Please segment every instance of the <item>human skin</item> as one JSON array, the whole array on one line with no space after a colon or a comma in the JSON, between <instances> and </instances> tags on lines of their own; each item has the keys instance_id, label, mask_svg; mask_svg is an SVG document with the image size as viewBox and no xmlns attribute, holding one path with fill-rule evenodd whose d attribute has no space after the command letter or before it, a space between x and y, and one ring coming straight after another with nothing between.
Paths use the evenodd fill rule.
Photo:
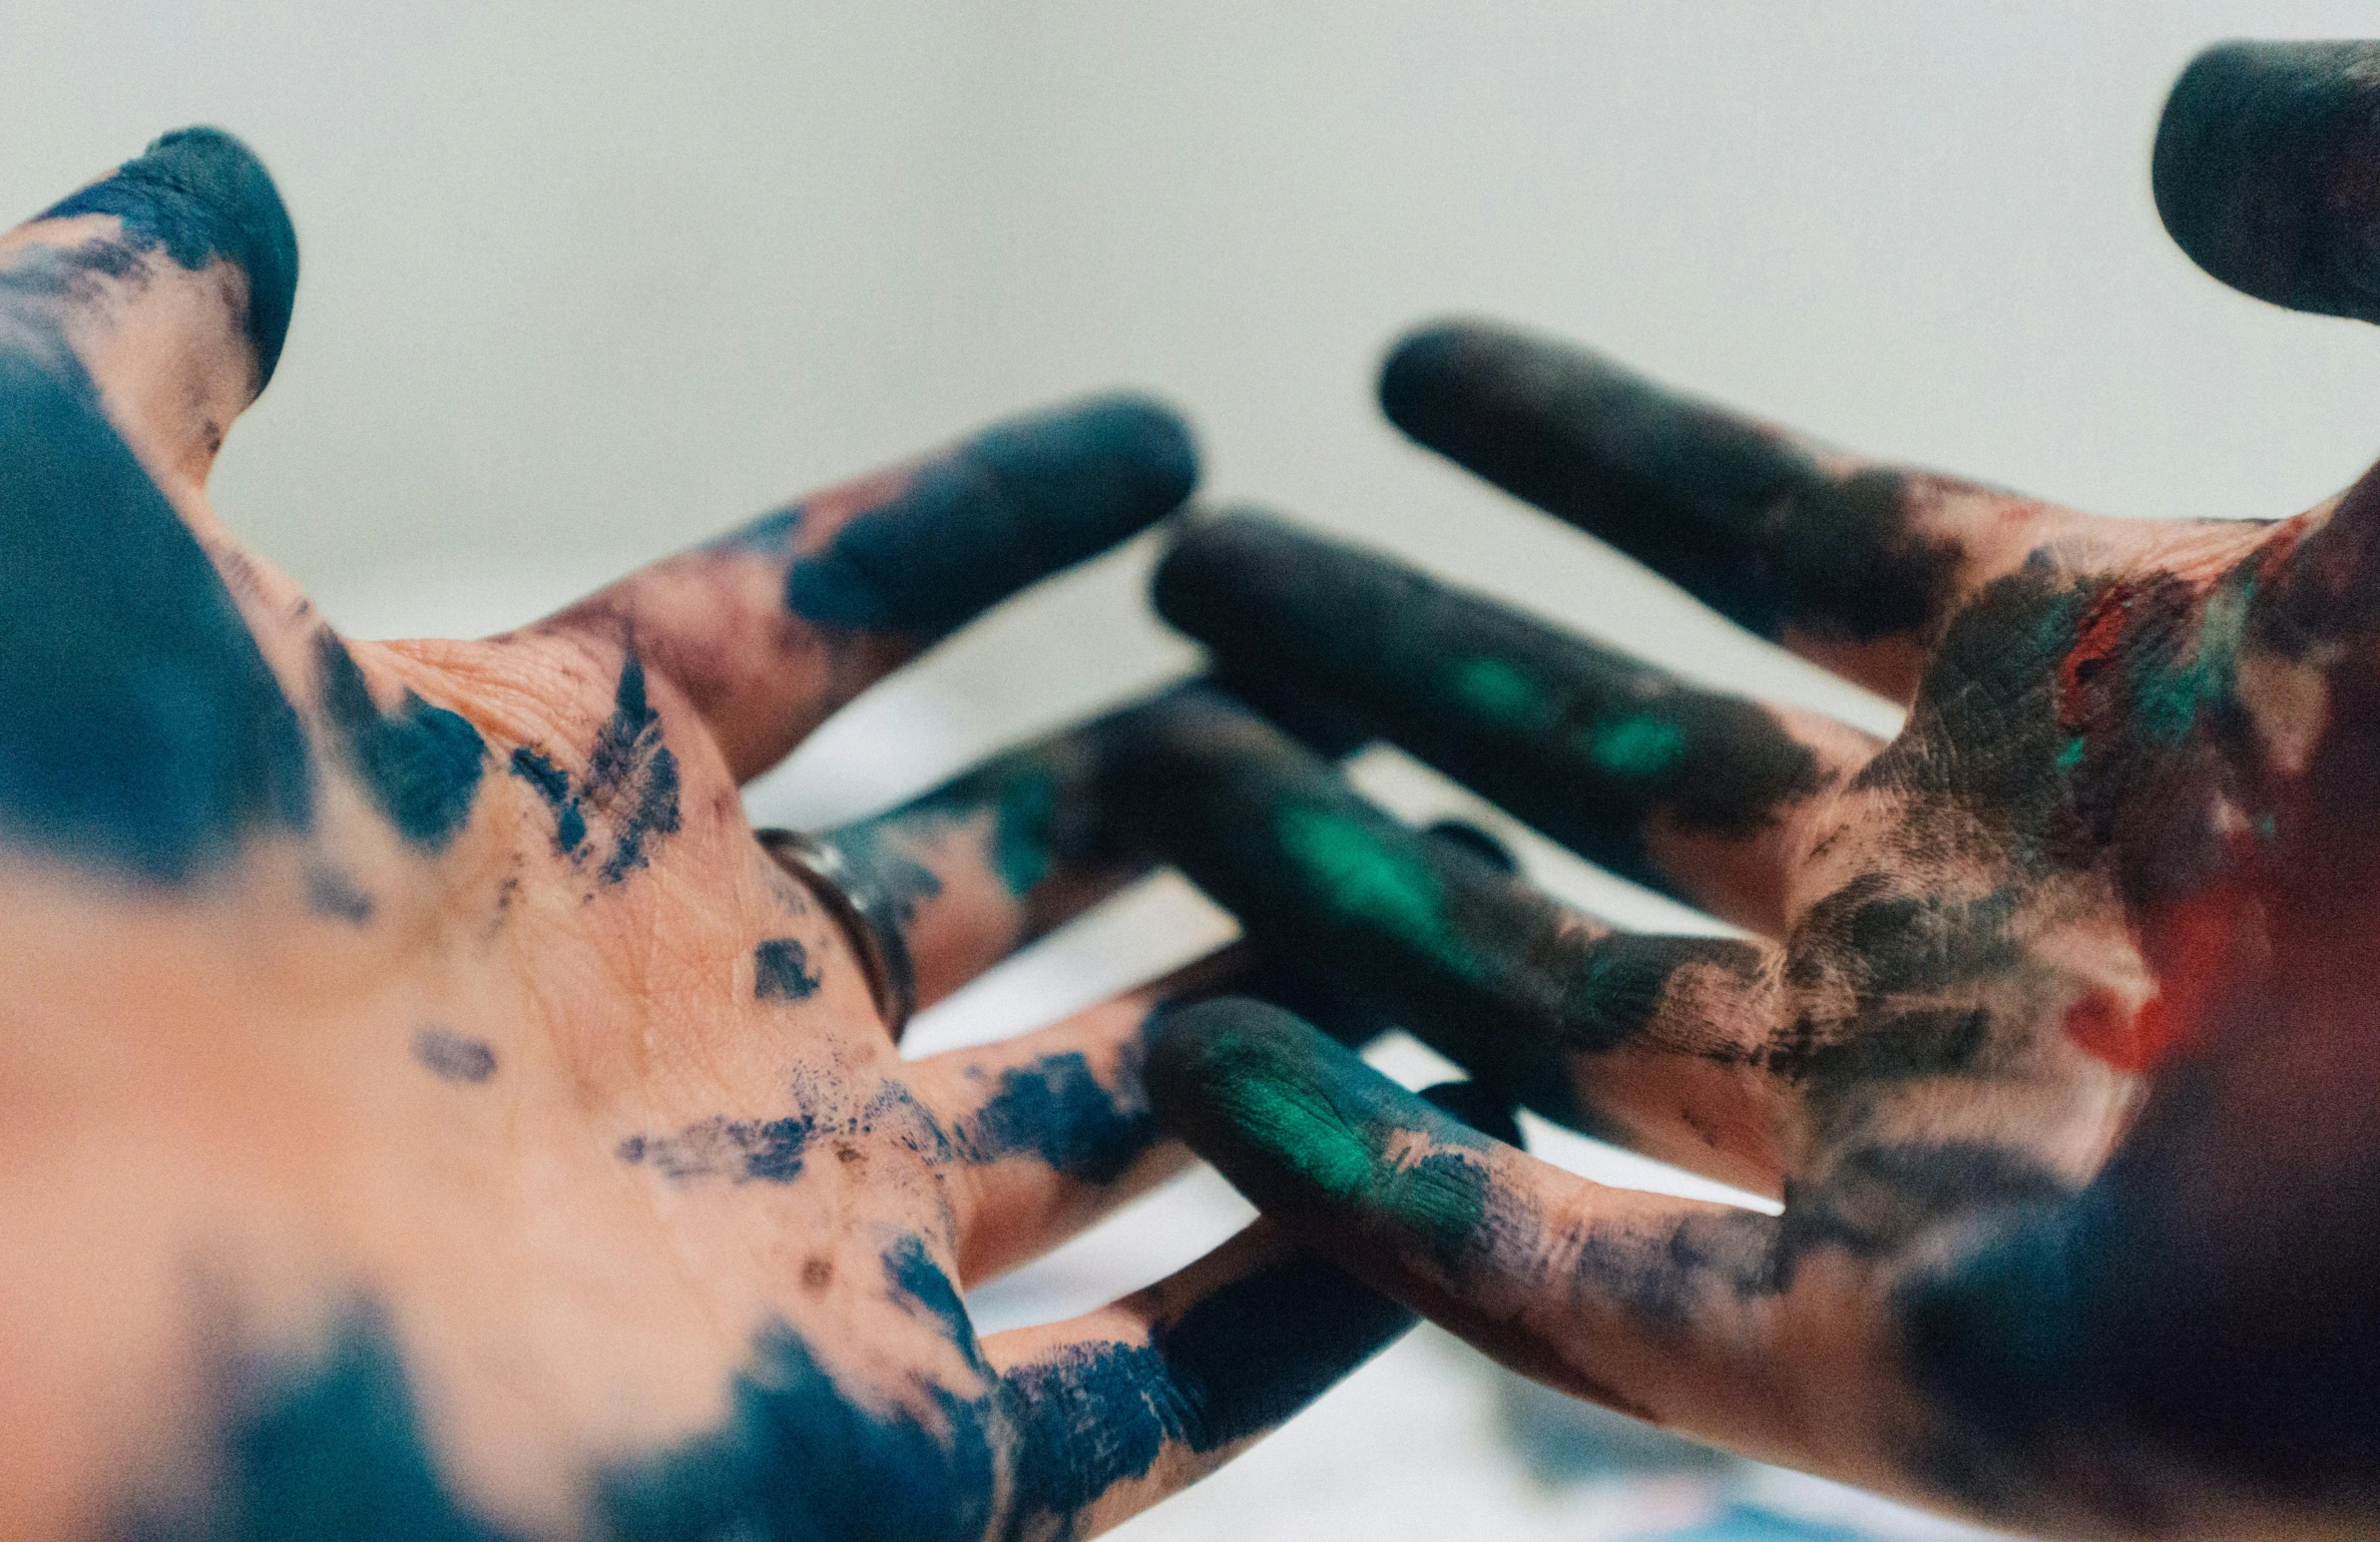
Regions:
<instances>
[{"instance_id":1,"label":"human skin","mask_svg":"<svg viewBox=\"0 0 2380 1542\"><path fill-rule=\"evenodd\" d=\"M1361 1277L1548 1384L1728 1447L2039 1535L2325 1537L2380 1534L2380 471L2293 519L2212 523L2099 519L1972 483L1876 466L1665 392L1577 348L1489 324L1447 324L1405 339L1383 371L1384 408L1415 439L1644 562L1737 623L1908 709L1890 743L1819 717L1704 690L1369 555L1248 515L1188 530L1159 573L1160 608L1233 670L1294 680L1588 855L1735 923L1738 938L1625 934L1412 837L1283 737L1245 720L1159 724L1141 745L1135 817L1262 943L1367 979L1373 999L1492 1086L1556 1119L1780 1200L1779 1216L1595 1186L1453 1125L1274 1007L1211 1002L1171 1020L1152 1054L1158 1112L1267 1213ZM2167 104L2153 174L2167 228L2216 276L2293 307L2380 320L2380 44L2226 46L2194 63Z\"/></svg>"},{"instance_id":2,"label":"human skin","mask_svg":"<svg viewBox=\"0 0 2380 1542\"><path fill-rule=\"evenodd\" d=\"M1195 477L1187 431L1154 403L1110 397L1007 422L936 455L797 503L523 630L482 642L345 640L281 576L231 541L203 489L222 435L269 378L291 313L297 249L264 170L227 135L187 130L0 241L0 1535L236 1537L1087 1537L1217 1465L1397 1334L1411 1315L1259 1226L1151 1288L1069 1323L978 1338L960 1291L1047 1249L1185 1162L1150 1117L1138 1070L1163 1006L1261 973L1244 948L1016 1041L904 1062L831 915L754 843L736 791L860 690L1002 597L1167 515ZM924 1004L1144 870L1101 832L1107 725L1019 752L840 836L899 905Z\"/></svg>"}]
</instances>

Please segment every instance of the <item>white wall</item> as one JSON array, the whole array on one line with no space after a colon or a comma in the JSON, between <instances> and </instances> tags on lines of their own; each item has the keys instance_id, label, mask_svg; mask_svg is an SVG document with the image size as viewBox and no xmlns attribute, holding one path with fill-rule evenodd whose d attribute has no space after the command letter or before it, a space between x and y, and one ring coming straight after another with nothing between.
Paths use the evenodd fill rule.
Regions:
<instances>
[{"instance_id":1,"label":"white wall","mask_svg":"<svg viewBox=\"0 0 2380 1542\"><path fill-rule=\"evenodd\" d=\"M1215 496L1254 499L1369 538L1694 672L1835 704L1875 725L1891 715L1787 667L1579 539L1401 445L1369 403L1374 361L1399 327L1446 309L1484 310L1576 334L1660 375L1861 446L2121 513L2285 514L2334 490L2380 448L2380 340L2355 323L2291 316L2219 289L2166 244L2147 198L2147 148L2165 88L2187 57L2214 38L2380 32L2380 5L2247 3L1557 3L1553 0L837 1L507 6L440 0L104 5L0 0L0 212L28 214L173 125L209 120L245 136L274 169L299 226L305 274L280 377L225 451L216 492L227 518L361 633L494 629L819 482L919 448L1013 407L1120 381L1163 390L1195 414ZM1445 1431L1514 1394L1426 1339L1370 1371L1371 1397L1344 1397L1138 1535L1440 1535L1494 1519L1498 1535L1587 1537L1607 1500L1560 1504ZM1141 550L1002 618L843 725L753 798L769 818L848 814L932 779L984 745L1131 691L1189 659L1140 616ZM1003 1298L1011 1315L1088 1303L1233 1219L1213 1189L1095 1252L1073 1251ZM985 1022L1090 985L1016 976L978 999ZM1125 967L1098 943L1090 973Z\"/></svg>"},{"instance_id":2,"label":"white wall","mask_svg":"<svg viewBox=\"0 0 2380 1542\"><path fill-rule=\"evenodd\" d=\"M217 495L229 518L363 631L494 625L825 479L916 448L1014 406L1120 380L1160 388L1195 412L1217 495L1267 499L1706 670L1739 662L1577 542L1401 446L1371 409L1368 378L1384 340L1413 319L1451 308L1488 310L1573 332L1661 375L1867 447L2115 510L2216 515L2289 511L2336 487L2374 450L2380 343L2355 324L2290 316L2220 290L2167 246L2146 197L2145 153L2165 84L2196 47L2222 35L2350 33L2380 25L2380 7L2337 4L1666 4L1232 0L1116 4L890 0L508 7L440 0L103 5L0 0L0 211L29 211L175 124L212 120L246 136L276 171L302 235L305 278L281 376L227 449ZM1071 651L1020 621L1035 670L981 660L962 683L1033 678L1014 708L1042 718L1127 689L1176 658L1155 641ZM1080 599L1068 618L1128 616L1134 582L1118 573Z\"/></svg>"}]
</instances>

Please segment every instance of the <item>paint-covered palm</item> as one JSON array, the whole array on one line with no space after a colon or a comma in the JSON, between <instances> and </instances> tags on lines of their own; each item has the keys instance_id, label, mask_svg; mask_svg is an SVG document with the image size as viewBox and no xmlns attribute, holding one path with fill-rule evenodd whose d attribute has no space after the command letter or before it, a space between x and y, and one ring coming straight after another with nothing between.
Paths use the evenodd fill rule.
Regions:
<instances>
[{"instance_id":1,"label":"paint-covered palm","mask_svg":"<svg viewBox=\"0 0 2380 1542\"><path fill-rule=\"evenodd\" d=\"M1413 437L1646 562L1736 622L1906 706L1906 728L1888 744L1817 717L1706 692L1366 555L1248 516L1188 534L1160 574L1161 607L1235 669L1297 680L1586 854L1736 922L1740 938L1624 935L1403 833L1277 737L1237 724L1157 736L1141 816L1259 939L1356 970L1432 1043L1548 1116L1776 1197L1778 1216L1597 1187L1452 1126L1277 1010L1223 1002L1170 1024L1152 1063L1159 1110L1256 1201L1375 1284L1547 1382L1735 1448L2025 1528L2083 1535L2336 1536L2380 1531L2380 472L2316 510L2269 524L2095 519L1968 483L1872 467L1662 392L1574 348L1488 326L1455 325L1407 339L1383 375L1386 410ZM2158 201L2178 240L2217 274L2292 305L2380 319L2371 273L2380 46L2219 49L2177 86L2157 146Z\"/></svg>"},{"instance_id":2,"label":"paint-covered palm","mask_svg":"<svg viewBox=\"0 0 2380 1542\"><path fill-rule=\"evenodd\" d=\"M1008 1044L904 1063L833 916L760 852L736 791L863 687L1011 591L1111 544L1172 510L1194 477L1188 435L1164 409L1118 397L1008 423L914 465L805 501L523 631L481 643L351 643L223 533L202 489L222 433L270 375L291 313L296 245L268 178L236 141L187 131L0 241L0 1531L10 1535L961 1538L1087 1535L1215 1465L1398 1331L1405 1312L1256 1231L1153 1289L1075 1323L977 1340L959 1290L1052 1245L1182 1161L1154 1132L1137 1070L1159 1001L1233 978L1231 957ZM1015 755L840 836L860 871L891 900L925 1003L1133 874L1102 838L1094 794L1110 733L1097 727Z\"/></svg>"}]
</instances>

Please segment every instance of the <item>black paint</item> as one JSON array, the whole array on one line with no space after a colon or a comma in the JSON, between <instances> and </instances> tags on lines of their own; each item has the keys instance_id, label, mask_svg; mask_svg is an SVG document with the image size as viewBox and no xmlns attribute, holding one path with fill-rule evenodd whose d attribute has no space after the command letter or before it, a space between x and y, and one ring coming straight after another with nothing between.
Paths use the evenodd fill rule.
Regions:
<instances>
[{"instance_id":1,"label":"black paint","mask_svg":"<svg viewBox=\"0 0 2380 1542\"><path fill-rule=\"evenodd\" d=\"M1457 323L1418 331L1393 349L1378 387L1384 410L1402 430L1514 494L1610 542L1748 629L1772 639L1785 630L1857 644L1923 630L1941 614L1955 576L1957 551L1915 531L1908 516L1911 479L1887 470L1832 476L1807 454L1770 431L1697 402L1672 395L1583 349L1490 324Z\"/></svg>"},{"instance_id":2,"label":"black paint","mask_svg":"<svg viewBox=\"0 0 2380 1542\"><path fill-rule=\"evenodd\" d=\"M2380 44L2367 41L2225 43L2198 55L2175 84L2163 110L2152 155L2152 187L2160 216L2173 239L2202 268L2237 289L2290 308L2380 321L2380 188L2371 171L2380 149Z\"/></svg>"},{"instance_id":3,"label":"black paint","mask_svg":"<svg viewBox=\"0 0 2380 1542\"><path fill-rule=\"evenodd\" d=\"M1154 594L1164 616L1213 650L1222 679L1258 683L1256 696L1324 694L1367 731L1389 739L1590 859L1633 880L1678 893L1646 852L1646 828L1658 816L1679 831L1735 839L1751 837L1824 784L1813 757L1767 710L1747 701L1685 686L1662 671L1451 587L1385 557L1310 535L1264 515L1241 513L1195 525L1177 541L1158 571Z\"/></svg>"}]
</instances>

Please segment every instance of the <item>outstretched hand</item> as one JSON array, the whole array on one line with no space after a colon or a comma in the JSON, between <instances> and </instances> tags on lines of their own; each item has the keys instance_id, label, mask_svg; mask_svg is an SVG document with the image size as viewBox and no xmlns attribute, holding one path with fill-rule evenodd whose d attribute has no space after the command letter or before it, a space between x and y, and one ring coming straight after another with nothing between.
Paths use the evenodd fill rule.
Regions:
<instances>
[{"instance_id":1,"label":"outstretched hand","mask_svg":"<svg viewBox=\"0 0 2380 1542\"><path fill-rule=\"evenodd\" d=\"M1704 690L1369 556L1249 515L1190 529L1160 573L1160 606L1231 671L1311 688L1583 853L1735 922L1740 939L1620 933L1396 826L1279 735L1226 721L1157 735L1135 787L1146 826L1266 945L1358 974L1427 1040L1543 1114L1782 1200L1780 1216L1597 1187L1453 1125L1275 1009L1222 1002L1175 1018L1150 1072L1160 1111L1254 1200L1364 1278L1551 1384L1743 1451L2017 1526L2090 1536L2336 1536L2380 1529L2380 476L2280 522L2184 523L2094 518L1984 486L1862 462L1662 391L1576 348L1485 325L1410 337L1386 365L1383 404L1409 435L1645 562L1740 625L1906 707L1906 728L1887 744L1826 719ZM2179 241L2217 274L2289 305L2377 319L2379 45L2218 49L2177 86L2156 150L2158 204Z\"/></svg>"},{"instance_id":2,"label":"outstretched hand","mask_svg":"<svg viewBox=\"0 0 2380 1542\"><path fill-rule=\"evenodd\" d=\"M904 1063L834 916L755 844L736 792L841 705L983 608L1167 515L1195 477L1189 436L1167 410L1116 397L1005 423L938 455L799 502L527 629L483 642L366 643L338 636L287 581L228 538L203 492L222 435L273 373L297 279L294 235L262 167L225 135L187 130L0 241L0 1533L50 1535L950 1539L1089 1535L1211 1468L1398 1332L1409 1315L1257 1228L1179 1276L1074 1323L977 1339L960 1290L1051 1246L1183 1163L1150 1119L1138 1069L1162 1003L1247 978L1244 951L1010 1043ZM1102 832L1103 727L1030 748L837 837L893 909L924 1004L1137 874Z\"/></svg>"}]
</instances>

